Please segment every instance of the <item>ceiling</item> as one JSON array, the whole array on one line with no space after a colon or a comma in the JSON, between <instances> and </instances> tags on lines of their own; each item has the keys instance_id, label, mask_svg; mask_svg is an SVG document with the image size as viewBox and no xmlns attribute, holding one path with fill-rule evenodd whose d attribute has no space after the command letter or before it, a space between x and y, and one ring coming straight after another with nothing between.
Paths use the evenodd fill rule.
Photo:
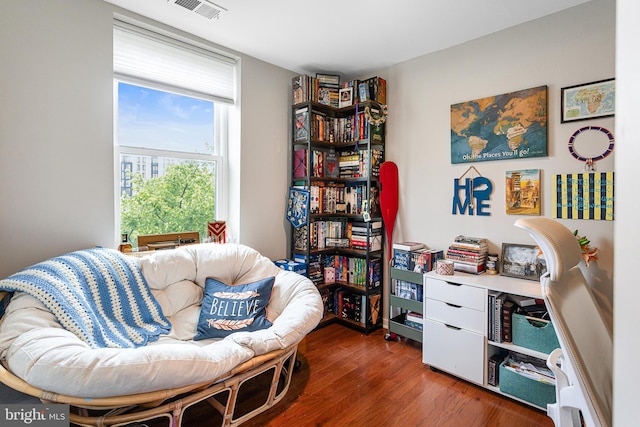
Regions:
<instances>
[{"instance_id":1,"label":"ceiling","mask_svg":"<svg viewBox=\"0 0 640 427\"><path fill-rule=\"evenodd\" d=\"M217 19L208 19L169 0L104 0L110 3L224 46L292 71L313 75L317 72L340 75L345 79L351 79L422 55L441 50L590 1L586 0L329 0L318 1L298 0L212 0L217 5L224 8Z\"/></svg>"}]
</instances>

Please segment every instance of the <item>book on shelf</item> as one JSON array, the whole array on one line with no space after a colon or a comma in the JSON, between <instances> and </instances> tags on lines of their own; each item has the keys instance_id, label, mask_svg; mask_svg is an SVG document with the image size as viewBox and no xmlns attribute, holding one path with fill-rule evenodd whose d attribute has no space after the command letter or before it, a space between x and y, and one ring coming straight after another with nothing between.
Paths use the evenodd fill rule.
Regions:
<instances>
[{"instance_id":1,"label":"book on shelf","mask_svg":"<svg viewBox=\"0 0 640 427\"><path fill-rule=\"evenodd\" d=\"M323 317L327 315L328 314L333 312L333 303L332 292L330 288L326 287L319 290L322 299L323 305Z\"/></svg>"},{"instance_id":2,"label":"book on shelf","mask_svg":"<svg viewBox=\"0 0 640 427\"><path fill-rule=\"evenodd\" d=\"M485 272L485 266L484 262L478 263L472 263L455 260L453 260L454 270L474 274L479 274Z\"/></svg>"},{"instance_id":3,"label":"book on shelf","mask_svg":"<svg viewBox=\"0 0 640 427\"><path fill-rule=\"evenodd\" d=\"M454 243L461 245L466 245L472 247L478 247L487 245L487 238L482 238L460 235L459 235L454 238Z\"/></svg>"},{"instance_id":4,"label":"book on shelf","mask_svg":"<svg viewBox=\"0 0 640 427\"><path fill-rule=\"evenodd\" d=\"M501 319L502 323L502 342L512 342L512 316L518 306L512 301L513 300L508 299L502 303L502 315Z\"/></svg>"},{"instance_id":5,"label":"book on shelf","mask_svg":"<svg viewBox=\"0 0 640 427\"><path fill-rule=\"evenodd\" d=\"M294 150L293 159L293 169L292 173L294 178L305 178L307 175L307 149L300 149Z\"/></svg>"},{"instance_id":6,"label":"book on shelf","mask_svg":"<svg viewBox=\"0 0 640 427\"><path fill-rule=\"evenodd\" d=\"M374 325L378 324L381 318L380 314L381 308L381 294L377 293L369 296L369 304L370 308L369 317L370 324ZM361 298L366 299L365 294Z\"/></svg>"},{"instance_id":7,"label":"book on shelf","mask_svg":"<svg viewBox=\"0 0 640 427\"><path fill-rule=\"evenodd\" d=\"M297 142L302 141L306 141L309 136L309 111L307 106L302 108L296 109L294 114L295 118L294 125L294 140Z\"/></svg>"},{"instance_id":8,"label":"book on shelf","mask_svg":"<svg viewBox=\"0 0 640 427\"><path fill-rule=\"evenodd\" d=\"M422 314L411 311L407 311L405 314L405 319L404 323L405 325L418 330L423 330L423 326L424 322Z\"/></svg>"},{"instance_id":9,"label":"book on shelf","mask_svg":"<svg viewBox=\"0 0 640 427\"><path fill-rule=\"evenodd\" d=\"M339 172L338 157L333 147L330 151L325 154L325 163L324 161L325 169L325 176L329 178L339 178Z\"/></svg>"},{"instance_id":10,"label":"book on shelf","mask_svg":"<svg viewBox=\"0 0 640 427\"><path fill-rule=\"evenodd\" d=\"M488 332L487 336L490 341L498 342L502 342L502 306L508 296L505 293L493 290L489 290L488 293L488 312L489 316L488 321Z\"/></svg>"},{"instance_id":11,"label":"book on shelf","mask_svg":"<svg viewBox=\"0 0 640 427\"><path fill-rule=\"evenodd\" d=\"M424 248L426 244L418 242L407 241L405 242L401 242L393 243L392 248L395 249L407 251L410 251Z\"/></svg>"},{"instance_id":12,"label":"book on shelf","mask_svg":"<svg viewBox=\"0 0 640 427\"><path fill-rule=\"evenodd\" d=\"M501 363L505 360L506 356L502 351L498 353L494 354L488 359L488 372L487 381L489 385L494 386L499 386L499 367Z\"/></svg>"},{"instance_id":13,"label":"book on shelf","mask_svg":"<svg viewBox=\"0 0 640 427\"><path fill-rule=\"evenodd\" d=\"M423 316L421 313L419 313L412 311L407 311L406 315L406 319L411 320L417 323L424 323Z\"/></svg>"},{"instance_id":14,"label":"book on shelf","mask_svg":"<svg viewBox=\"0 0 640 427\"><path fill-rule=\"evenodd\" d=\"M363 82L368 86L367 90L368 98L381 104L386 104L386 80L380 77L375 76L367 79Z\"/></svg>"},{"instance_id":15,"label":"book on shelf","mask_svg":"<svg viewBox=\"0 0 640 427\"><path fill-rule=\"evenodd\" d=\"M520 307L532 306L535 305L544 304L544 300L540 298L536 298L532 297L516 295L510 295L510 300L517 304Z\"/></svg>"},{"instance_id":16,"label":"book on shelf","mask_svg":"<svg viewBox=\"0 0 640 427\"><path fill-rule=\"evenodd\" d=\"M294 105L297 104L308 101L308 76L304 75L299 75L292 78L292 100Z\"/></svg>"},{"instance_id":17,"label":"book on shelf","mask_svg":"<svg viewBox=\"0 0 640 427\"><path fill-rule=\"evenodd\" d=\"M423 285L396 279L392 279L393 292L397 297L415 301L423 302Z\"/></svg>"}]
</instances>

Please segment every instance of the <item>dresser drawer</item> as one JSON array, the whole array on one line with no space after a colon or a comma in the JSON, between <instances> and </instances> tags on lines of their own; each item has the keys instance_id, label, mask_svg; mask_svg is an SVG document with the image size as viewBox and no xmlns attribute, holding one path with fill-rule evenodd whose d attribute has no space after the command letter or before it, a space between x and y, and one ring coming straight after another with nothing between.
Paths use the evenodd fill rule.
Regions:
<instances>
[{"instance_id":1,"label":"dresser drawer","mask_svg":"<svg viewBox=\"0 0 640 427\"><path fill-rule=\"evenodd\" d=\"M429 298L425 298L424 309L424 316L430 319L437 321L456 327L475 332L481 334L485 335L485 326L487 322L486 313L484 312L435 300Z\"/></svg>"},{"instance_id":2,"label":"dresser drawer","mask_svg":"<svg viewBox=\"0 0 640 427\"><path fill-rule=\"evenodd\" d=\"M441 301L455 305L472 309L479 311L485 312L488 302L485 288L476 287L462 284L458 284L452 281L441 280L428 277L425 282L424 297Z\"/></svg>"},{"instance_id":3,"label":"dresser drawer","mask_svg":"<svg viewBox=\"0 0 640 427\"><path fill-rule=\"evenodd\" d=\"M457 329L440 322L425 318L423 332L423 363L442 370L480 385L484 385L484 362L485 358L484 349L484 335L462 329Z\"/></svg>"}]
</instances>

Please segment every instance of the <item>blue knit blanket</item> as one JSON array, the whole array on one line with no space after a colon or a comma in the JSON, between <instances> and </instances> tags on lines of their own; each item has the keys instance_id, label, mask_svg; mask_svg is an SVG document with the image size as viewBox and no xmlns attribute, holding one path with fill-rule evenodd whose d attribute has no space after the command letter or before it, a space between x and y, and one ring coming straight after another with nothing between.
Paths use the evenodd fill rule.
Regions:
<instances>
[{"instance_id":1,"label":"blue knit blanket","mask_svg":"<svg viewBox=\"0 0 640 427\"><path fill-rule=\"evenodd\" d=\"M157 340L160 334L169 332L171 325L163 314L135 260L112 249L94 248L73 252L36 264L0 281L0 290L25 292L33 296L43 303L56 317L62 326L79 337L93 348L130 348L142 346L148 342Z\"/></svg>"}]
</instances>

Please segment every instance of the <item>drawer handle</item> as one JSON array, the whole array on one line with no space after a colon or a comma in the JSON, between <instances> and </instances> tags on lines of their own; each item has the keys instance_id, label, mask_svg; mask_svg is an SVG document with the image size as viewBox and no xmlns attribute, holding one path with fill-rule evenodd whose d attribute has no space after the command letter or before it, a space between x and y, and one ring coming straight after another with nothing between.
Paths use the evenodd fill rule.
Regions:
<instances>
[{"instance_id":1,"label":"drawer handle","mask_svg":"<svg viewBox=\"0 0 640 427\"><path fill-rule=\"evenodd\" d=\"M447 281L445 283L449 284L447 285L457 286L461 286L461 284L460 283L456 283Z\"/></svg>"},{"instance_id":2,"label":"drawer handle","mask_svg":"<svg viewBox=\"0 0 640 427\"><path fill-rule=\"evenodd\" d=\"M450 303L445 303L446 305L456 308L460 308L463 306L459 305L458 305Z\"/></svg>"},{"instance_id":3,"label":"drawer handle","mask_svg":"<svg viewBox=\"0 0 640 427\"><path fill-rule=\"evenodd\" d=\"M444 324L446 327L454 330L461 330L461 328L460 327L456 327L448 324Z\"/></svg>"}]
</instances>

